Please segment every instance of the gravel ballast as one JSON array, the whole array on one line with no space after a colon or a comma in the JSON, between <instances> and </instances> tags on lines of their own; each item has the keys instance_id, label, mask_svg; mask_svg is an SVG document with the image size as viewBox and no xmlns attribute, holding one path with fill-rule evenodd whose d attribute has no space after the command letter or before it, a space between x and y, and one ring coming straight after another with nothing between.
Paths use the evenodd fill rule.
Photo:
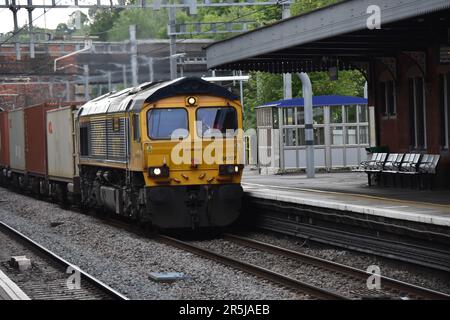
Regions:
<instances>
[{"instance_id":1,"label":"gravel ballast","mask_svg":"<svg viewBox=\"0 0 450 320\"><path fill-rule=\"evenodd\" d=\"M245 235L251 238L288 249L346 265L366 271L369 266L378 266L383 276L391 278L427 288L445 293L450 294L450 275L444 271L432 270L428 268L392 260L372 255L346 250L337 249L330 246L289 236L271 232L254 232Z\"/></svg>"},{"instance_id":2,"label":"gravel ballast","mask_svg":"<svg viewBox=\"0 0 450 320\"><path fill-rule=\"evenodd\" d=\"M305 296L263 280L196 256L192 254L137 235L104 222L94 217L62 209L58 205L41 201L0 187L0 220L8 224L123 294L132 299L241 299L245 300L266 299L301 299ZM149 279L150 272L183 272L187 279L169 283L159 283Z\"/></svg>"},{"instance_id":3,"label":"gravel ballast","mask_svg":"<svg viewBox=\"0 0 450 320\"><path fill-rule=\"evenodd\" d=\"M105 222L97 218L72 211L62 209L58 205L41 201L0 187L0 219L87 272L132 299L236 299L249 300L260 299L289 300L308 299L308 296L278 286L272 283L161 243L155 240L146 238ZM431 271L427 269L389 260L315 244L287 236L265 232L260 232L249 235L256 239L365 270L370 264L379 266L383 275L443 292L450 293L450 285L447 274ZM261 265L289 276L293 275L302 280L321 286L343 292L353 298L360 288L340 277L331 278L313 268L302 266L287 259L278 259L272 255L267 255L253 249L244 250L222 240L218 239L200 242L201 247L207 247L214 251L226 253L255 264ZM187 279L168 283L159 283L149 279L150 272L180 272L186 274Z\"/></svg>"}]
</instances>

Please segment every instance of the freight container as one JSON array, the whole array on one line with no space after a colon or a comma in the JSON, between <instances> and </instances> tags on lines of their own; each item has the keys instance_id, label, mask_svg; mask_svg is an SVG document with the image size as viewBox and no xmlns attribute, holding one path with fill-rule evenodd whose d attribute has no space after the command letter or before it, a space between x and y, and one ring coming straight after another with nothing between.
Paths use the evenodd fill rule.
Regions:
<instances>
[{"instance_id":1,"label":"freight container","mask_svg":"<svg viewBox=\"0 0 450 320\"><path fill-rule=\"evenodd\" d=\"M8 112L9 132L9 139L10 167L13 171L20 172L25 172L25 145L24 122L24 113L23 109L16 109Z\"/></svg>"},{"instance_id":2,"label":"freight container","mask_svg":"<svg viewBox=\"0 0 450 320\"><path fill-rule=\"evenodd\" d=\"M74 116L77 109L75 106L66 107L47 111L47 117L46 121L47 131L47 147L48 173L49 179L53 180L72 181L74 177L78 176L78 165L76 149L74 125Z\"/></svg>"},{"instance_id":3,"label":"freight container","mask_svg":"<svg viewBox=\"0 0 450 320\"><path fill-rule=\"evenodd\" d=\"M26 170L29 173L33 175L39 175L43 176L47 175L47 166L46 135L46 111L57 108L55 105L46 103L24 108L25 136L25 148Z\"/></svg>"},{"instance_id":4,"label":"freight container","mask_svg":"<svg viewBox=\"0 0 450 320\"><path fill-rule=\"evenodd\" d=\"M9 135L8 114L6 111L2 111L1 113L0 111L0 167L8 167L10 162L9 155Z\"/></svg>"}]
</instances>

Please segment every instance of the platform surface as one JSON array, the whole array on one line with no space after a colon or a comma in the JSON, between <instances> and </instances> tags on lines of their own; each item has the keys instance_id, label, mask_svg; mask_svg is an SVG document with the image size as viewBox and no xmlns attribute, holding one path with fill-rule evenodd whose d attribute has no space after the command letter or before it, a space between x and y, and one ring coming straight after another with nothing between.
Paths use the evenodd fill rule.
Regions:
<instances>
[{"instance_id":1,"label":"platform surface","mask_svg":"<svg viewBox=\"0 0 450 320\"><path fill-rule=\"evenodd\" d=\"M268 176L252 175L243 175L243 186L246 193L259 198L288 202L331 209L361 213L430 224L450 227L450 191L444 190L417 190L405 188L375 187L368 187L366 173L330 173L326 174L317 174L315 179L307 179L305 175L300 174L294 175L272 175Z\"/></svg>"},{"instance_id":2,"label":"platform surface","mask_svg":"<svg viewBox=\"0 0 450 320\"><path fill-rule=\"evenodd\" d=\"M4 273L0 270L0 300L30 300L30 299L12 280Z\"/></svg>"}]
</instances>

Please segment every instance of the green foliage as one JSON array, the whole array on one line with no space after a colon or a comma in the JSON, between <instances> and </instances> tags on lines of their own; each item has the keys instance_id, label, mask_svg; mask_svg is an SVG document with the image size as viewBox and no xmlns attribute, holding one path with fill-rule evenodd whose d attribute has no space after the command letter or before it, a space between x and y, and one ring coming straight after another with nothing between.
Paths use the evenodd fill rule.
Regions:
<instances>
[{"instance_id":1,"label":"green foliage","mask_svg":"<svg viewBox=\"0 0 450 320\"><path fill-rule=\"evenodd\" d=\"M256 114L254 108L269 102L283 99L283 77L280 75L276 75L268 73L256 72L250 73L250 78L244 87L244 108L245 112L244 127L245 129L256 128Z\"/></svg>"},{"instance_id":2,"label":"green foliage","mask_svg":"<svg viewBox=\"0 0 450 320\"><path fill-rule=\"evenodd\" d=\"M340 2L344 1L342 0L295 0L294 4L292 4L291 9L291 13L293 16L302 14L321 8Z\"/></svg>"},{"instance_id":3,"label":"green foliage","mask_svg":"<svg viewBox=\"0 0 450 320\"><path fill-rule=\"evenodd\" d=\"M364 89L365 77L358 71L339 71L339 79L336 81L330 81L327 73L321 72L311 73L310 76L313 88L314 95L331 95L329 94L339 95L358 96L362 97L364 93Z\"/></svg>"},{"instance_id":4,"label":"green foliage","mask_svg":"<svg viewBox=\"0 0 450 320\"><path fill-rule=\"evenodd\" d=\"M283 75L258 72L249 73L251 77L244 89L244 106L246 117L244 121L245 128L256 128L256 118L254 108L273 101L282 100L284 96L283 91ZM364 93L364 89L365 77L358 71L340 71L338 81L330 81L327 72L315 72L309 74L311 81L314 95L340 95L357 96L362 97ZM302 85L300 80L297 75L292 74L292 89L293 97L302 97Z\"/></svg>"},{"instance_id":5,"label":"green foliage","mask_svg":"<svg viewBox=\"0 0 450 320\"><path fill-rule=\"evenodd\" d=\"M108 32L113 26L115 22L119 17L120 12L124 10L118 9L110 9L106 10L94 9L89 10L89 15L93 21L90 26L89 33L92 36L98 36L100 41L108 41Z\"/></svg>"},{"instance_id":6,"label":"green foliage","mask_svg":"<svg viewBox=\"0 0 450 320\"><path fill-rule=\"evenodd\" d=\"M120 41L129 39L129 26L134 24L136 27L136 37L139 39L145 39L166 38L167 28L167 12L164 10L157 11L151 10L133 9L131 10L125 10L119 13L118 17L114 22L111 28L107 32L107 39L110 41Z\"/></svg>"}]
</instances>

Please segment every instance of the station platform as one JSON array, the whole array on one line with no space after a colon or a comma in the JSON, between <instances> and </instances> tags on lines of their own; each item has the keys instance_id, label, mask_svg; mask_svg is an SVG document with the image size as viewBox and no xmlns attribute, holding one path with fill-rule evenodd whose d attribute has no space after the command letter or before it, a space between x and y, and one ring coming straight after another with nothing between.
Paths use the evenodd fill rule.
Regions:
<instances>
[{"instance_id":1,"label":"station platform","mask_svg":"<svg viewBox=\"0 0 450 320\"><path fill-rule=\"evenodd\" d=\"M296 204L345 212L352 212L364 215L374 216L430 225L441 226L445 228L450 228L450 190L418 190L405 188L371 187L367 186L367 177L365 173L355 173L335 173L317 174L315 179L307 179L305 174L270 175L266 176L250 174L244 174L243 181L243 187L246 195L256 198Z\"/></svg>"},{"instance_id":2,"label":"station platform","mask_svg":"<svg viewBox=\"0 0 450 320\"><path fill-rule=\"evenodd\" d=\"M12 280L4 273L0 270L0 300L30 300L30 299Z\"/></svg>"}]
</instances>

